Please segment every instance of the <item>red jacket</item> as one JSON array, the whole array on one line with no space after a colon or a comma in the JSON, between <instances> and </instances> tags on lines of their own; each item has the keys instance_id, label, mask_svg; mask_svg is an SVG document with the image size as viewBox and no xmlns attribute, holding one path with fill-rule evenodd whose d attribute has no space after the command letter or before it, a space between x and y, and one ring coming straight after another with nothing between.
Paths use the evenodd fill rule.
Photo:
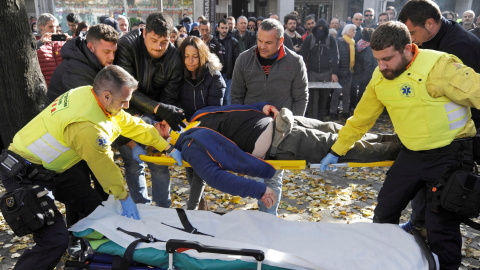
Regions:
<instances>
[{"instance_id":1,"label":"red jacket","mask_svg":"<svg viewBox=\"0 0 480 270\"><path fill-rule=\"evenodd\" d=\"M65 42L57 41L49 43L43 45L37 50L37 54L42 73L45 79L48 88L48 86L51 78L57 66L61 63L63 59L62 59L60 51L62 47Z\"/></svg>"}]
</instances>

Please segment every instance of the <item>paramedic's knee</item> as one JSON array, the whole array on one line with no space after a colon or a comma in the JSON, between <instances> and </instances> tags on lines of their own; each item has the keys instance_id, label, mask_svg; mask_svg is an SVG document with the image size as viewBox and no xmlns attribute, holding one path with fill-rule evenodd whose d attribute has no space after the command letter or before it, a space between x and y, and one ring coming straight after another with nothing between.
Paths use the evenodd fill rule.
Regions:
<instances>
[{"instance_id":1,"label":"paramedic's knee","mask_svg":"<svg viewBox=\"0 0 480 270\"><path fill-rule=\"evenodd\" d=\"M34 239L37 245L38 245L45 249L48 249L52 255L60 255L64 253L68 246L69 238L69 234L63 219L62 215L57 211L56 212L55 223L49 226L44 227L39 231L34 234Z\"/></svg>"}]
</instances>

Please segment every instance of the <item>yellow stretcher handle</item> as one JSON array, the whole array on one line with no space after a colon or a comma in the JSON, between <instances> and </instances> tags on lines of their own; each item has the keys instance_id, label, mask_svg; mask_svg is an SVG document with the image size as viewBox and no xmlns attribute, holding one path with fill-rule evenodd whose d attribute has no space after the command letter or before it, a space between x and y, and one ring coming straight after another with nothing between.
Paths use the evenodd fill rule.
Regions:
<instances>
[{"instance_id":1,"label":"yellow stretcher handle","mask_svg":"<svg viewBox=\"0 0 480 270\"><path fill-rule=\"evenodd\" d=\"M379 162L361 163L356 163L352 162L346 163L332 164L332 166L341 167L384 167L393 166L391 165L395 162L393 161L381 161ZM345 164L347 165L344 165Z\"/></svg>"},{"instance_id":2,"label":"yellow stretcher handle","mask_svg":"<svg viewBox=\"0 0 480 270\"><path fill-rule=\"evenodd\" d=\"M278 170L281 169L287 169L291 170L298 169L306 169L306 160L266 160L264 161L270 164ZM174 158L163 156L153 156L139 155L140 159L147 162L153 163L159 165L174 166L175 162ZM183 167L192 167L187 162L183 161Z\"/></svg>"}]
</instances>

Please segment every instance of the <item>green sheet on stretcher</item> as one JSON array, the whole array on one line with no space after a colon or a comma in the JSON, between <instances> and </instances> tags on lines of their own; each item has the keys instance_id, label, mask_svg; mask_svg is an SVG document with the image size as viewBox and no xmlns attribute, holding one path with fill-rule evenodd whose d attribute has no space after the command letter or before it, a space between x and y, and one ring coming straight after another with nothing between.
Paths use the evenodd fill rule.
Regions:
<instances>
[{"instance_id":1,"label":"green sheet on stretcher","mask_svg":"<svg viewBox=\"0 0 480 270\"><path fill-rule=\"evenodd\" d=\"M175 263L174 264L177 269L187 269L191 270L196 269L223 270L227 267L232 270L237 269L256 269L256 263L252 263L239 260L228 261L208 259L200 260L181 253L175 253L174 258ZM73 232L74 236L81 237L88 242L91 247L95 252L112 255L123 256L126 249L115 243L104 236L100 233L92 229L88 229L80 232ZM168 254L165 250L161 250L153 248L143 248L141 249L136 249L133 255L133 260L148 265L163 268L168 268ZM288 269L263 264L261 269L274 270Z\"/></svg>"}]
</instances>

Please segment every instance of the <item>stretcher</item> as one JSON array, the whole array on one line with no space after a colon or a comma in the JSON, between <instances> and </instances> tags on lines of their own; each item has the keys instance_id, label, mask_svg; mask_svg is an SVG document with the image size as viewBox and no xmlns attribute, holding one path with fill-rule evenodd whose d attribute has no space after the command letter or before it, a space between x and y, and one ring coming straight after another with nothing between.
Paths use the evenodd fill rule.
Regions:
<instances>
[{"instance_id":1,"label":"stretcher","mask_svg":"<svg viewBox=\"0 0 480 270\"><path fill-rule=\"evenodd\" d=\"M320 164L307 163L305 160L266 160L264 161L270 164L278 170L283 169L294 170L311 169L316 168L320 168ZM155 156L139 155L140 159L146 162L155 163L153 164L168 166L173 166L177 164L174 159L170 157L162 156ZM380 167L391 166L394 161L379 161L381 162L359 163L350 162L348 163L342 163L332 164L329 166L342 167ZM183 167L190 167L192 166L183 160Z\"/></svg>"},{"instance_id":2,"label":"stretcher","mask_svg":"<svg viewBox=\"0 0 480 270\"><path fill-rule=\"evenodd\" d=\"M87 217L81 220L70 229L77 236L96 238L91 235L106 237L97 239L101 244L90 241L96 253L124 256L133 244L133 261L161 269L361 269L392 269L435 269L435 260L432 267L431 253L419 245L424 242L405 232L398 225L365 223L342 224L288 221L259 211L236 210L220 216L212 212L169 209L145 205L138 205L141 220L135 220L121 216L121 204L111 198ZM186 223L178 212L183 212L188 222ZM130 269L142 269L137 265L132 265Z\"/></svg>"}]
</instances>

